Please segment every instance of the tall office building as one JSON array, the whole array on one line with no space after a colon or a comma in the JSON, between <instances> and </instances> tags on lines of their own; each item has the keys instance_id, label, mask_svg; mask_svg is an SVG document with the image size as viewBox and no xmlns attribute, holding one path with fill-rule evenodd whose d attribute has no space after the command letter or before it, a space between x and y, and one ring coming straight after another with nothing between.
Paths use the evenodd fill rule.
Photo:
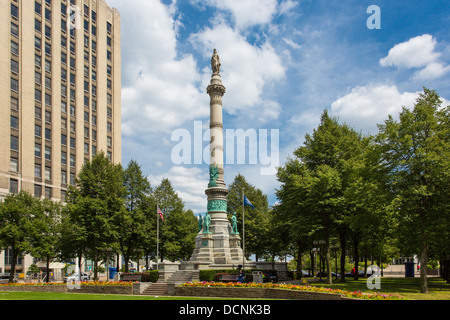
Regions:
<instances>
[{"instance_id":1,"label":"tall office building","mask_svg":"<svg viewBox=\"0 0 450 320\"><path fill-rule=\"evenodd\" d=\"M8 194L24 190L36 196L65 201L67 189L85 162L89 160L98 152L102 151L115 163L121 162L121 81L120 16L117 10L108 6L104 0L1 0L0 6L0 200Z\"/></svg>"}]
</instances>

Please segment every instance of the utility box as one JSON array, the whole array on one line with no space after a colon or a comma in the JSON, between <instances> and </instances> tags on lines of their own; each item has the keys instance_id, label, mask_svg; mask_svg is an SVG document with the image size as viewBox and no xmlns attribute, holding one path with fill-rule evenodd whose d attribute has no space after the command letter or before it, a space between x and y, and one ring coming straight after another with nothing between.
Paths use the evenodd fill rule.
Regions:
<instances>
[{"instance_id":1,"label":"utility box","mask_svg":"<svg viewBox=\"0 0 450 320\"><path fill-rule=\"evenodd\" d=\"M405 262L405 277L414 277L414 269L415 263L413 262Z\"/></svg>"},{"instance_id":2,"label":"utility box","mask_svg":"<svg viewBox=\"0 0 450 320\"><path fill-rule=\"evenodd\" d=\"M263 275L261 271L253 271L252 273L253 279L253 283L263 283Z\"/></svg>"}]
</instances>

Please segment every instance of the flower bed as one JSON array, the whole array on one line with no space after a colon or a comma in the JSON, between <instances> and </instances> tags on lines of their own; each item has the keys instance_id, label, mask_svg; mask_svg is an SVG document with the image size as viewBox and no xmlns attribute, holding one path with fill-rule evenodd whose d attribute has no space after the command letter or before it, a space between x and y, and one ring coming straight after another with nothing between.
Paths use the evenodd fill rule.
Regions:
<instances>
[{"instance_id":1,"label":"flower bed","mask_svg":"<svg viewBox=\"0 0 450 320\"><path fill-rule=\"evenodd\" d=\"M336 295L349 298L358 299L383 300L401 300L406 298L396 293L383 294L378 292L370 293L364 293L360 291L349 292L339 289L335 289L310 286L306 286L287 284L261 283L241 283L205 282L189 282L181 285L181 287L197 287L220 288L249 288L272 289L306 292Z\"/></svg>"},{"instance_id":2,"label":"flower bed","mask_svg":"<svg viewBox=\"0 0 450 320\"><path fill-rule=\"evenodd\" d=\"M32 284L34 283L16 283L0 284L0 291L6 291L10 292L19 291L44 292L80 293L105 294L133 294L133 282L110 282L90 281L88 282L81 282L79 287L69 285L67 283L53 282Z\"/></svg>"}]
</instances>

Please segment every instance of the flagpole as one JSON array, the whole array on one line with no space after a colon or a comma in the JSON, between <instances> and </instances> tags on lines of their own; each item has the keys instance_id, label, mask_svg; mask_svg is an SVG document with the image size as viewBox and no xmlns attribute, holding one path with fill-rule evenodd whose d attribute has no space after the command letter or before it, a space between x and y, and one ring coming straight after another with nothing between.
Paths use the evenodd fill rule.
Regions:
<instances>
[{"instance_id":1,"label":"flagpole","mask_svg":"<svg viewBox=\"0 0 450 320\"><path fill-rule=\"evenodd\" d=\"M157 252L156 256L157 262L157 270L159 270L159 219L158 214L159 216L158 209L158 204L157 206L157 215L156 213L157 221Z\"/></svg>"},{"instance_id":2,"label":"flagpole","mask_svg":"<svg viewBox=\"0 0 450 320\"><path fill-rule=\"evenodd\" d=\"M242 222L243 240L243 272L245 269L245 217L245 211L244 194L244 187L242 190L242 205L243 211L242 218Z\"/></svg>"}]
</instances>

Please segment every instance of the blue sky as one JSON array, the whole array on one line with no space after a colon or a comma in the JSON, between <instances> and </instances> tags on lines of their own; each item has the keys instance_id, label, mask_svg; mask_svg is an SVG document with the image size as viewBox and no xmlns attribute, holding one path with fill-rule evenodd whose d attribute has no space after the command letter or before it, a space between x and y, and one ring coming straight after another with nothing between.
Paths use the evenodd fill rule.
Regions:
<instances>
[{"instance_id":1,"label":"blue sky","mask_svg":"<svg viewBox=\"0 0 450 320\"><path fill-rule=\"evenodd\" d=\"M178 142L171 140L172 133L179 128L193 132L195 121L202 121L205 128L209 127L209 97L205 92L211 76L210 58L215 47L222 61L221 76L227 90L224 99L224 129L279 129L279 159L281 165L303 141L305 134L311 132L318 125L322 111L326 109L342 121L365 133L376 133L376 124L384 121L389 114L397 116L403 106L411 107L423 86L437 90L445 104L449 104L450 94L450 7L447 0L419 1L344 0L340 1L307 0L107 0L108 4L121 12L122 34L122 161L125 167L131 159L136 159L154 187L164 178L169 178L185 205L196 213L206 211L206 197L204 193L208 183L208 165L174 164L170 154ZM261 165L225 165L225 182L229 185L238 173L243 174L249 182L267 194L272 205L276 200L274 192L279 185L274 175L261 175ZM381 29L369 29L366 22L372 14L366 11L371 4L381 9Z\"/></svg>"}]
</instances>

